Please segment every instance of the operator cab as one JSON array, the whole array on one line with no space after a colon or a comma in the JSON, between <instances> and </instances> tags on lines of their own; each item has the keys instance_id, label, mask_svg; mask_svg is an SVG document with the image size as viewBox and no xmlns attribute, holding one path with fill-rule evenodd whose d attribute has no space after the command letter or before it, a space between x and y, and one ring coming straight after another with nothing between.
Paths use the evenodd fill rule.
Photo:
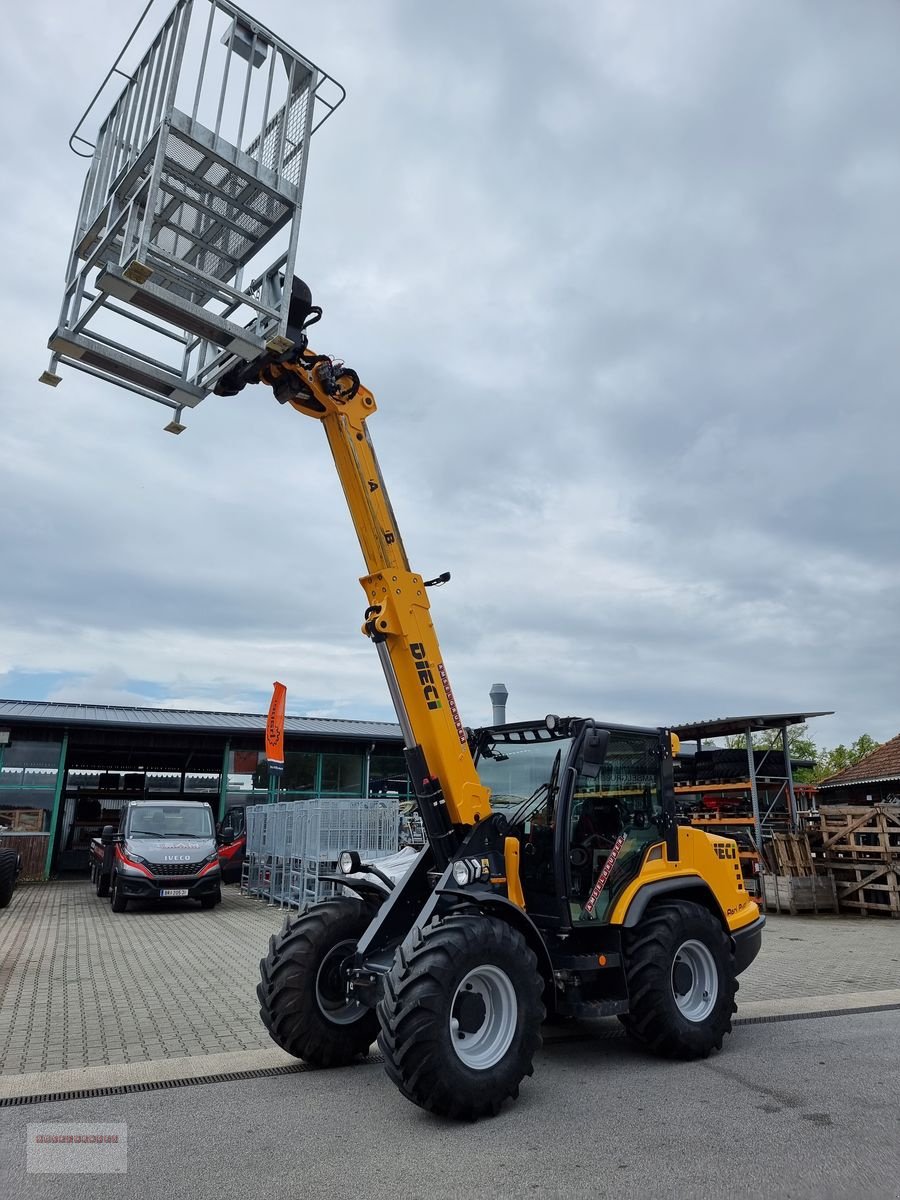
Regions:
<instances>
[{"instance_id":1,"label":"operator cab","mask_svg":"<svg viewBox=\"0 0 900 1200\"><path fill-rule=\"evenodd\" d=\"M636 876L647 856L661 857L668 836L670 859L676 856L670 734L659 729L602 725L586 719L549 717L543 722L510 724L481 730L474 735L476 764L481 782L491 788L491 809L505 816L521 846L520 875L528 912L539 925L580 926L607 922L620 894Z\"/></svg>"}]
</instances>

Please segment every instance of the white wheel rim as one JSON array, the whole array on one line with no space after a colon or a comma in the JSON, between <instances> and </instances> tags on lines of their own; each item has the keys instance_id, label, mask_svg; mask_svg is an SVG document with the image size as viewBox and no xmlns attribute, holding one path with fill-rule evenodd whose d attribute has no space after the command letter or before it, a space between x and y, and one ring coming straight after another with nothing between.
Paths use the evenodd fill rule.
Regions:
<instances>
[{"instance_id":1,"label":"white wheel rim","mask_svg":"<svg viewBox=\"0 0 900 1200\"><path fill-rule=\"evenodd\" d=\"M680 1012L688 1021L701 1022L709 1016L715 1007L718 996L718 973L714 957L708 947L700 941L692 939L681 944L674 957L671 976L674 999Z\"/></svg>"},{"instance_id":2,"label":"white wheel rim","mask_svg":"<svg viewBox=\"0 0 900 1200\"><path fill-rule=\"evenodd\" d=\"M504 971L494 965L485 965L472 970L462 979L455 992L450 1007L450 1033L451 1043L458 1058L467 1066L474 1070L488 1070L500 1061L509 1049L516 1032L518 1009L516 993L511 980Z\"/></svg>"}]
</instances>

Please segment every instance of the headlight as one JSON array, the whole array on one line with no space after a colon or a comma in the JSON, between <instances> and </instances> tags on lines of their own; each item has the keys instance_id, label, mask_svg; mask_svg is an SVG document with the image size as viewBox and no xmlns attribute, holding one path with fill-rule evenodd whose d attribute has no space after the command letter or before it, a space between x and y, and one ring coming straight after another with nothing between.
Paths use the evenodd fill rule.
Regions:
<instances>
[{"instance_id":1,"label":"headlight","mask_svg":"<svg viewBox=\"0 0 900 1200\"><path fill-rule=\"evenodd\" d=\"M132 861L143 866L148 866L150 865L145 858L133 853L129 853L128 856Z\"/></svg>"},{"instance_id":2,"label":"headlight","mask_svg":"<svg viewBox=\"0 0 900 1200\"><path fill-rule=\"evenodd\" d=\"M469 881L469 871L464 861L457 861L453 867L453 876L456 882L461 886L466 885Z\"/></svg>"},{"instance_id":3,"label":"headlight","mask_svg":"<svg viewBox=\"0 0 900 1200\"><path fill-rule=\"evenodd\" d=\"M205 865L214 862L218 860L218 851L216 850L209 854L203 861L201 865Z\"/></svg>"},{"instance_id":4,"label":"headlight","mask_svg":"<svg viewBox=\"0 0 900 1200\"><path fill-rule=\"evenodd\" d=\"M338 865L341 872L348 875L355 873L361 869L361 861L359 855L356 851L345 850L339 854Z\"/></svg>"}]
</instances>

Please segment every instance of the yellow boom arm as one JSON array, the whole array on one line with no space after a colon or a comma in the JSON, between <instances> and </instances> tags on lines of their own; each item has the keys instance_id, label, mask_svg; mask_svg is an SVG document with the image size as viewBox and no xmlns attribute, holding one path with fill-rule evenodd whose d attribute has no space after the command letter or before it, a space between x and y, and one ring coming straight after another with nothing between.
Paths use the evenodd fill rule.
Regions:
<instances>
[{"instance_id":1,"label":"yellow boom arm","mask_svg":"<svg viewBox=\"0 0 900 1200\"><path fill-rule=\"evenodd\" d=\"M446 815L452 825L472 825L490 814L489 790L480 783L452 691L431 616L427 587L422 577L411 570L365 422L377 410L372 392L360 385L354 373L308 351L297 361L276 362L263 367L257 378L272 387L277 397L303 414L322 422L368 571L360 580L368 601L362 632L376 644L408 751L420 746L430 779L438 783L436 804L446 804ZM419 795L426 780L412 780Z\"/></svg>"}]
</instances>

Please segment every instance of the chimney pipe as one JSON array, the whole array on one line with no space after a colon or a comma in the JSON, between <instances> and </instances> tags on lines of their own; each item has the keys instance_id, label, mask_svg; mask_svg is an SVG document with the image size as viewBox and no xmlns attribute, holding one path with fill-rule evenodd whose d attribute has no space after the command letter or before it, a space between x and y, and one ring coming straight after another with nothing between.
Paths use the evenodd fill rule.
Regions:
<instances>
[{"instance_id":1,"label":"chimney pipe","mask_svg":"<svg viewBox=\"0 0 900 1200\"><path fill-rule=\"evenodd\" d=\"M509 694L506 686L502 683L495 683L492 687L489 694L493 708L492 725L504 724L506 721L506 702Z\"/></svg>"}]
</instances>

